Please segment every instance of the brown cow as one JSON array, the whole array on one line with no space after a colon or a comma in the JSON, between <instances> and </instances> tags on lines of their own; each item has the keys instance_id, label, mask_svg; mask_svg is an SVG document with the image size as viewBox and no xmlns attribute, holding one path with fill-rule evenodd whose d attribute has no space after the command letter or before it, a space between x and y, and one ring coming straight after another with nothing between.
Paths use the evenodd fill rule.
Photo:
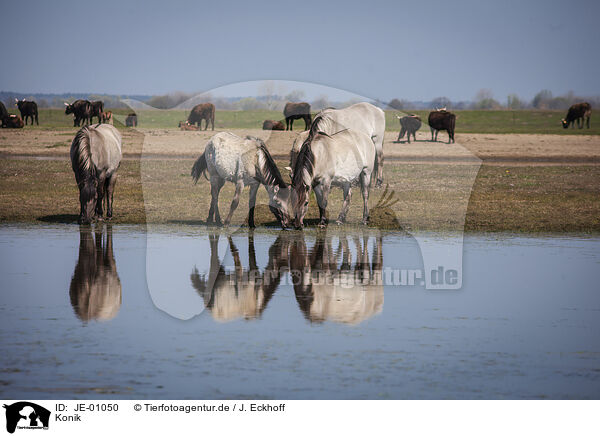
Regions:
<instances>
[{"instance_id":1,"label":"brown cow","mask_svg":"<svg viewBox=\"0 0 600 436\"><path fill-rule=\"evenodd\" d=\"M24 123L22 119L17 115L12 115L12 114L5 118L4 123L1 127L12 128L22 128L24 127Z\"/></svg>"},{"instance_id":2,"label":"brown cow","mask_svg":"<svg viewBox=\"0 0 600 436\"><path fill-rule=\"evenodd\" d=\"M265 120L263 123L262 129L265 130L278 130L282 131L286 129L282 122L278 121L270 120Z\"/></svg>"},{"instance_id":3,"label":"brown cow","mask_svg":"<svg viewBox=\"0 0 600 436\"><path fill-rule=\"evenodd\" d=\"M102 113L102 122L105 123L112 125L113 125L113 115L111 111L107 111Z\"/></svg>"},{"instance_id":4,"label":"brown cow","mask_svg":"<svg viewBox=\"0 0 600 436\"><path fill-rule=\"evenodd\" d=\"M198 126L190 124L188 121L180 121L179 124L179 128L184 131L195 131L199 130Z\"/></svg>"},{"instance_id":5,"label":"brown cow","mask_svg":"<svg viewBox=\"0 0 600 436\"><path fill-rule=\"evenodd\" d=\"M572 105L569 109L566 118L561 120L563 128L567 129L571 124L574 127L576 121L579 128L582 129L586 118L587 120L587 128L590 128L591 106L588 102L583 102Z\"/></svg>"},{"instance_id":6,"label":"brown cow","mask_svg":"<svg viewBox=\"0 0 600 436\"><path fill-rule=\"evenodd\" d=\"M447 130L449 137L448 143L454 143L455 122L456 118L455 114L454 114L443 109L441 110L437 110L430 112L428 119L428 123L430 127L432 135L432 141L437 141L438 132L441 130ZM434 137L434 132L435 134L435 140Z\"/></svg>"},{"instance_id":7,"label":"brown cow","mask_svg":"<svg viewBox=\"0 0 600 436\"><path fill-rule=\"evenodd\" d=\"M286 130L293 130L293 120L298 119L303 119L305 123L305 130L308 130L311 123L311 111L310 104L305 102L295 103L287 102L283 111L286 121Z\"/></svg>"},{"instance_id":8,"label":"brown cow","mask_svg":"<svg viewBox=\"0 0 600 436\"><path fill-rule=\"evenodd\" d=\"M206 125L204 130L207 130L209 121L211 125L213 132L214 130L215 106L211 103L203 103L195 106L191 111L187 121L189 124L193 125L197 123L199 130L201 130L202 119L206 121Z\"/></svg>"}]
</instances>

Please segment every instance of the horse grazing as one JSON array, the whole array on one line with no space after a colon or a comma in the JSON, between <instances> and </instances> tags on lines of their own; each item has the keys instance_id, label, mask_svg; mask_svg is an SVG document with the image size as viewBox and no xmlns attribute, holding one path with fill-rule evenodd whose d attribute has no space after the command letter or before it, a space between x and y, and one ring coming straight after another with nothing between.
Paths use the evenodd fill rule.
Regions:
<instances>
[{"instance_id":1,"label":"horse grazing","mask_svg":"<svg viewBox=\"0 0 600 436\"><path fill-rule=\"evenodd\" d=\"M400 142L401 138L403 138L406 133L407 135L407 141L410 145L410 140L411 134L414 138L416 143L416 133L420 128L422 123L420 117L416 115L407 115L403 117L397 116L401 125L401 130L398 135L397 142Z\"/></svg>"},{"instance_id":2,"label":"horse grazing","mask_svg":"<svg viewBox=\"0 0 600 436\"><path fill-rule=\"evenodd\" d=\"M74 117L74 127L79 127L81 122L84 124L91 124L92 110L91 103L88 101L79 99L70 104L64 102L65 106L65 116L72 113Z\"/></svg>"},{"instance_id":3,"label":"horse grazing","mask_svg":"<svg viewBox=\"0 0 600 436\"><path fill-rule=\"evenodd\" d=\"M368 103L364 102L355 104L343 109L335 109L329 108L321 111L313 123L322 124L317 126L318 130L331 135L343 129L350 129L361 132L370 137L375 145L376 151L376 160L374 168L376 173L376 186L381 186L383 182L383 145L385 129L385 114L380 108ZM335 122L331 123L326 122L327 118Z\"/></svg>"},{"instance_id":4,"label":"horse grazing","mask_svg":"<svg viewBox=\"0 0 600 436\"><path fill-rule=\"evenodd\" d=\"M254 210L258 188L263 183L269 195L269 208L284 228L288 226L291 219L291 215L289 203L290 189L283 179L274 161L262 140L258 138L249 136L242 138L232 133L222 132L213 136L206 145L204 153L198 158L193 167L191 173L195 183L206 170L210 176L211 190L211 203L207 220L207 224L215 223L221 226L221 221L218 206L218 195L226 180L234 183L236 188L229 212L225 220L225 225L229 224L233 214L238 205L241 192L245 185L250 186L248 226L254 228Z\"/></svg>"},{"instance_id":5,"label":"horse grazing","mask_svg":"<svg viewBox=\"0 0 600 436\"><path fill-rule=\"evenodd\" d=\"M30 101L14 99L18 108L21 114L21 116L26 126L28 118L32 119L31 120L31 125L33 125L35 119L36 124L39 125L38 114L38 107L36 102Z\"/></svg>"},{"instance_id":6,"label":"horse grazing","mask_svg":"<svg viewBox=\"0 0 600 436\"><path fill-rule=\"evenodd\" d=\"M207 130L209 122L211 123L211 130L215 131L214 130L215 106L211 103L203 103L195 106L191 111L188 117L188 123L192 125L197 124L200 131L201 129L202 120L205 120L205 130Z\"/></svg>"},{"instance_id":7,"label":"horse grazing","mask_svg":"<svg viewBox=\"0 0 600 436\"><path fill-rule=\"evenodd\" d=\"M567 129L571 125L575 126L575 122L577 122L578 128L582 129L586 118L587 120L587 128L590 129L591 108L590 104L586 102L583 102L572 105L569 109L566 118L561 120L563 128Z\"/></svg>"},{"instance_id":8,"label":"horse grazing","mask_svg":"<svg viewBox=\"0 0 600 436\"><path fill-rule=\"evenodd\" d=\"M79 256L73 274L69 290L70 300L74 311L78 318L85 322L92 320L105 321L114 318L117 314L121 306L122 296L122 286L117 272L112 243L112 227L108 224L105 241L101 225L97 225L94 239L91 226L80 226L80 233Z\"/></svg>"},{"instance_id":9,"label":"horse grazing","mask_svg":"<svg viewBox=\"0 0 600 436\"><path fill-rule=\"evenodd\" d=\"M122 141L120 133L114 126L107 124L102 124L95 126L86 126L79 130L72 143L70 153L72 166L80 193L80 210L79 223L88 224L95 218L102 219L103 215L103 200L106 199L107 218L111 218L113 213L113 194L121 159L121 147Z\"/></svg>"},{"instance_id":10,"label":"horse grazing","mask_svg":"<svg viewBox=\"0 0 600 436\"><path fill-rule=\"evenodd\" d=\"M305 130L308 130L311 123L311 111L310 104L305 102L295 103L289 102L285 105L283 113L285 117L286 123L286 130L293 130L293 121L296 119L303 119L305 123Z\"/></svg>"},{"instance_id":11,"label":"horse grazing","mask_svg":"<svg viewBox=\"0 0 600 436\"><path fill-rule=\"evenodd\" d=\"M314 121L309 132L304 141L296 158L292 173L292 202L295 218L295 225L298 229L303 227L303 220L308 208L310 188L314 189L320 212L320 226L326 226L326 211L329 193L332 185L341 187L343 191L344 201L337 221L338 225L345 222L351 198L351 188L353 184L360 183L363 199L363 224L367 224L369 215L368 204L369 191L376 158L376 149L371 137L360 131L349 129L341 130L330 124L336 124L330 119L321 120L321 116L317 116ZM334 130L338 133L328 134L318 129L325 126L327 130Z\"/></svg>"}]
</instances>

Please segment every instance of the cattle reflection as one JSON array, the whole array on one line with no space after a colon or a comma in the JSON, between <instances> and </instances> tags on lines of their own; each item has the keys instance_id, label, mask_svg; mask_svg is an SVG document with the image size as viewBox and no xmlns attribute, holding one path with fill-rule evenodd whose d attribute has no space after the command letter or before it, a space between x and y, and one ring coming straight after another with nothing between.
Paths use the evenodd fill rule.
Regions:
<instances>
[{"instance_id":1,"label":"cattle reflection","mask_svg":"<svg viewBox=\"0 0 600 436\"><path fill-rule=\"evenodd\" d=\"M290 268L292 273L294 290L299 307L307 319L312 322L322 322L327 320L338 323L357 324L381 312L384 300L384 293L382 279L382 270L383 258L381 233L376 233L372 239L367 230L359 230L348 233L343 231L330 236L324 231L317 234L316 241L312 249L308 249L303 237L297 239L292 243L290 253ZM369 239L373 240L372 261L369 254ZM334 239L337 239L337 249L334 250Z\"/></svg>"},{"instance_id":2,"label":"cattle reflection","mask_svg":"<svg viewBox=\"0 0 600 436\"><path fill-rule=\"evenodd\" d=\"M229 321L239 318L252 319L259 318L264 311L277 288L288 265L288 251L284 236L287 232L282 232L269 250L269 262L262 274L257 265L253 232L250 230L248 237L248 249L249 257L248 268L243 268L238 249L229 235L228 238L229 247L234 261L234 270L225 271L219 259L218 248L219 234L210 234L209 238L211 257L208 275L199 273L195 267L190 277L192 285L204 299L205 305L211 312L213 318L219 321Z\"/></svg>"},{"instance_id":3,"label":"cattle reflection","mask_svg":"<svg viewBox=\"0 0 600 436\"><path fill-rule=\"evenodd\" d=\"M96 320L109 320L115 317L120 309L122 298L122 292L121 283L117 272L112 243L112 227L108 225L104 234L102 225L96 226L95 237L92 233L92 227L88 225L80 225L79 257L74 271L69 290L70 300L76 315L83 321Z\"/></svg>"}]
</instances>

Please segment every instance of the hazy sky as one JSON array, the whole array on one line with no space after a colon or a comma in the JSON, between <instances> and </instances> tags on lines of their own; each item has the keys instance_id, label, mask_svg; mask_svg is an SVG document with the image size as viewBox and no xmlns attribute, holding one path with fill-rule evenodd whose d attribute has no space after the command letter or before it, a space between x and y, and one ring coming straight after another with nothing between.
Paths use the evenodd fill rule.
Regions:
<instances>
[{"instance_id":1,"label":"hazy sky","mask_svg":"<svg viewBox=\"0 0 600 436\"><path fill-rule=\"evenodd\" d=\"M376 1L316 1L300 0L287 4L283 1L217 1L203 2L159 1L131 2L104 0L91 2L73 1L1 1L0 24L4 41L0 59L0 90L23 92L89 92L119 94L156 94L179 90L190 92L203 91L236 82L270 79L278 79L318 83L385 100L395 97L413 100L429 100L438 96L446 96L453 100L471 100L479 88L490 88L499 101L514 92L528 99L544 87L559 95L572 89L578 95L599 95L600 61L600 2L594 1ZM256 85L251 85L247 94L254 94Z\"/></svg>"}]
</instances>

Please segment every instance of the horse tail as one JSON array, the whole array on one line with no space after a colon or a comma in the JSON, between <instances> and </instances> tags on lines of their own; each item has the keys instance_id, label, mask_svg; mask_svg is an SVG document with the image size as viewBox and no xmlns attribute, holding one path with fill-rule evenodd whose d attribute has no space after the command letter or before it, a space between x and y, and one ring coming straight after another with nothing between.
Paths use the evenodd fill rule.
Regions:
<instances>
[{"instance_id":1,"label":"horse tail","mask_svg":"<svg viewBox=\"0 0 600 436\"><path fill-rule=\"evenodd\" d=\"M207 163L206 159L205 154L204 152L196 161L193 166L191 171L191 175L194 181L194 183L197 183L201 175L204 174L207 169Z\"/></svg>"}]
</instances>

